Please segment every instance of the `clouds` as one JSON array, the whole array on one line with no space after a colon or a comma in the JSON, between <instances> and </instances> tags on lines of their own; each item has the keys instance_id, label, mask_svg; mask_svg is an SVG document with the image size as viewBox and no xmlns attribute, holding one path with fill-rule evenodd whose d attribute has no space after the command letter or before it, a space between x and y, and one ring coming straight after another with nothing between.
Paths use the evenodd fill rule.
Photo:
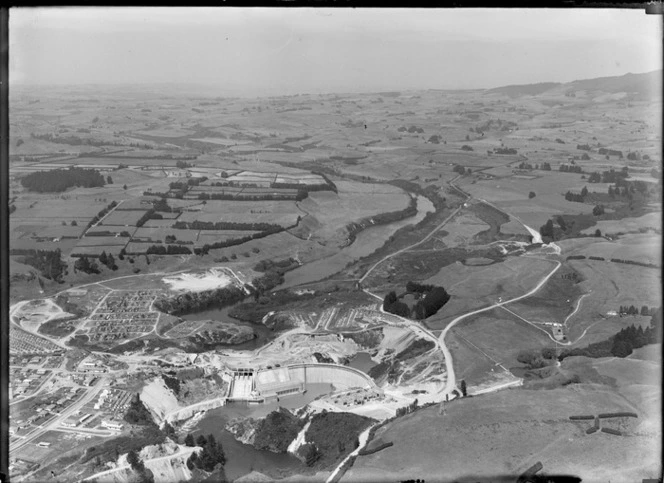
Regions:
<instances>
[{"instance_id":1,"label":"clouds","mask_svg":"<svg viewBox=\"0 0 664 483\"><path fill-rule=\"evenodd\" d=\"M429 88L490 87L503 84L556 81L661 69L661 29L659 20L640 11L610 10L367 9L165 8L94 8L58 8L12 9L10 13L10 81L40 83L198 82L230 87L246 86L247 90L282 88L292 93L299 92Z\"/></svg>"}]
</instances>

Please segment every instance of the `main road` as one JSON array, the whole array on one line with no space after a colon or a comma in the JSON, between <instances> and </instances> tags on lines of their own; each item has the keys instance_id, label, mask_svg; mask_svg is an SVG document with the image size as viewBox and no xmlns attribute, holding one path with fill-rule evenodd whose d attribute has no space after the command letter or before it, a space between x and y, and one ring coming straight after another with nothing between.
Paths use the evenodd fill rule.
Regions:
<instances>
[{"instance_id":1,"label":"main road","mask_svg":"<svg viewBox=\"0 0 664 483\"><path fill-rule=\"evenodd\" d=\"M67 408L58 416L43 426L40 426L26 435L23 440L13 445L10 451L14 452L42 435L48 431L57 429L61 423L95 397L99 390L108 385L108 378L102 377L97 382L97 383L88 390L87 394L78 401Z\"/></svg>"}]
</instances>

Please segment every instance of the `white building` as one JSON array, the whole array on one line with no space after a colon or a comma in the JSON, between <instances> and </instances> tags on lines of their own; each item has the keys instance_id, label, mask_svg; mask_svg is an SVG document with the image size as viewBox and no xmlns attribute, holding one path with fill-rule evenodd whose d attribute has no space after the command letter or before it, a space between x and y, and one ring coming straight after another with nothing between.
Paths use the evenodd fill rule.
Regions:
<instances>
[{"instance_id":1,"label":"white building","mask_svg":"<svg viewBox=\"0 0 664 483\"><path fill-rule=\"evenodd\" d=\"M124 425L120 423L115 421L108 421L104 420L101 424L102 426L115 431L121 431Z\"/></svg>"}]
</instances>

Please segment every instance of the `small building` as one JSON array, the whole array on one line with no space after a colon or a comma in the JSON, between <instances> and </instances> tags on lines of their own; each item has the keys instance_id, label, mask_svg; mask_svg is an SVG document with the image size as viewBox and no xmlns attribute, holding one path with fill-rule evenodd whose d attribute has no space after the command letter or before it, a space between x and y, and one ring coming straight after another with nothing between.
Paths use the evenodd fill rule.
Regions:
<instances>
[{"instance_id":1,"label":"small building","mask_svg":"<svg viewBox=\"0 0 664 483\"><path fill-rule=\"evenodd\" d=\"M102 426L115 431L121 431L124 425L116 421L110 420L103 420L101 424Z\"/></svg>"}]
</instances>

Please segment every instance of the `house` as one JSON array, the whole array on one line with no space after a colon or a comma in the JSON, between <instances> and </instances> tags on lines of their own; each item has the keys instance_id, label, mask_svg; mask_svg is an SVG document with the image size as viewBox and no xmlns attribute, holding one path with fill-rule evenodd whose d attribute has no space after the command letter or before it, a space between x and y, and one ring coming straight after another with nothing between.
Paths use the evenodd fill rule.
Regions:
<instances>
[{"instance_id":1,"label":"house","mask_svg":"<svg viewBox=\"0 0 664 483\"><path fill-rule=\"evenodd\" d=\"M124 425L120 423L112 420L103 420L101 424L102 426L115 431L121 431Z\"/></svg>"}]
</instances>

